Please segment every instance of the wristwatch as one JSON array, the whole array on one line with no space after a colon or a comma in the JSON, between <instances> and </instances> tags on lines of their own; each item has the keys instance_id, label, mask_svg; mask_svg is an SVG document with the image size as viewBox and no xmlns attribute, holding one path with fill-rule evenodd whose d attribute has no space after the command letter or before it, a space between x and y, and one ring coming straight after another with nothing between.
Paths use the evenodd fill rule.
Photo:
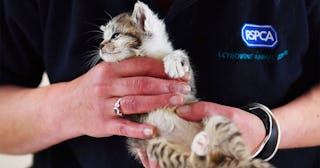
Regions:
<instances>
[{"instance_id":1,"label":"wristwatch","mask_svg":"<svg viewBox=\"0 0 320 168\"><path fill-rule=\"evenodd\" d=\"M279 123L274 115L270 109L264 105L259 103L251 103L247 105L242 107L241 108L241 109L253 114L260 118L264 125L266 130L267 135L266 136L260 145L260 146L256 152L251 156L254 158L260 158L267 161L273 158L277 151L280 143L281 136L281 132Z\"/></svg>"}]
</instances>

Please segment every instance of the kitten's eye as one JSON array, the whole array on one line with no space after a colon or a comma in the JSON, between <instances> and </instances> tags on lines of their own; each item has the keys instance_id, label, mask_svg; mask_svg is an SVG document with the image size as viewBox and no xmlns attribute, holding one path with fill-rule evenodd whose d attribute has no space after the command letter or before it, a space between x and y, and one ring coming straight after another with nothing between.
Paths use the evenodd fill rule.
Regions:
<instances>
[{"instance_id":1,"label":"kitten's eye","mask_svg":"<svg viewBox=\"0 0 320 168\"><path fill-rule=\"evenodd\" d=\"M120 33L114 33L111 37L111 39L117 39L120 35Z\"/></svg>"}]
</instances>

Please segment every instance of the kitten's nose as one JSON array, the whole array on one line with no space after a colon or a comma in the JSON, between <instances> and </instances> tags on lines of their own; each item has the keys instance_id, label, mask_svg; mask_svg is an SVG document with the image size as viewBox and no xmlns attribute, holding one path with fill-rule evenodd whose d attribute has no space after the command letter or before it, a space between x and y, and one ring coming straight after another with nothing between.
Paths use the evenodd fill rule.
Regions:
<instances>
[{"instance_id":1,"label":"kitten's nose","mask_svg":"<svg viewBox=\"0 0 320 168\"><path fill-rule=\"evenodd\" d=\"M100 44L100 49L102 50L104 46L104 44Z\"/></svg>"},{"instance_id":2,"label":"kitten's nose","mask_svg":"<svg viewBox=\"0 0 320 168\"><path fill-rule=\"evenodd\" d=\"M103 48L108 42L105 40L103 40L100 44L100 49L104 49Z\"/></svg>"},{"instance_id":3,"label":"kitten's nose","mask_svg":"<svg viewBox=\"0 0 320 168\"><path fill-rule=\"evenodd\" d=\"M100 46L100 50L102 54L106 53L106 48L104 43L101 43Z\"/></svg>"}]
</instances>

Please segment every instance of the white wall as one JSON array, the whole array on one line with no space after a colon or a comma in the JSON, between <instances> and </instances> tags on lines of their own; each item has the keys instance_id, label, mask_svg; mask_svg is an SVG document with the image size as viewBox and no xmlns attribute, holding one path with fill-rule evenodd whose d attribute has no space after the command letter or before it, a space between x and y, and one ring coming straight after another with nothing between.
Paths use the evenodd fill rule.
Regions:
<instances>
[{"instance_id":1,"label":"white wall","mask_svg":"<svg viewBox=\"0 0 320 168\"><path fill-rule=\"evenodd\" d=\"M31 154L27 155L16 156L10 155L6 155L0 154L0 167L3 168L27 168L31 166L32 162L32 156Z\"/></svg>"}]
</instances>

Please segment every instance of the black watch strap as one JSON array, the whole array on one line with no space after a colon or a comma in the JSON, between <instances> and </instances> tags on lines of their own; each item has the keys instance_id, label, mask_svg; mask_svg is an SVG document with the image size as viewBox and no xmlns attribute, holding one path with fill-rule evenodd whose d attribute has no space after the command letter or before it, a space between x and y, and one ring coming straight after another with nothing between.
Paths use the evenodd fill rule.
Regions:
<instances>
[{"instance_id":1,"label":"black watch strap","mask_svg":"<svg viewBox=\"0 0 320 168\"><path fill-rule=\"evenodd\" d=\"M271 131L272 127L271 128L272 123L272 119L270 115L264 111L258 106L257 106L254 104L249 104L243 107L240 108L242 109L257 116L259 118L260 118L264 125L266 130L266 134L267 134Z\"/></svg>"},{"instance_id":2,"label":"black watch strap","mask_svg":"<svg viewBox=\"0 0 320 168\"><path fill-rule=\"evenodd\" d=\"M264 125L266 130L266 134L267 134L265 138L261 144L259 149L257 151L253 156L254 157L260 158L266 160L270 160L275 154L277 152L280 141L280 128L279 124L270 109L263 105L258 103L252 103L240 108L246 111L255 115L260 118Z\"/></svg>"}]
</instances>

